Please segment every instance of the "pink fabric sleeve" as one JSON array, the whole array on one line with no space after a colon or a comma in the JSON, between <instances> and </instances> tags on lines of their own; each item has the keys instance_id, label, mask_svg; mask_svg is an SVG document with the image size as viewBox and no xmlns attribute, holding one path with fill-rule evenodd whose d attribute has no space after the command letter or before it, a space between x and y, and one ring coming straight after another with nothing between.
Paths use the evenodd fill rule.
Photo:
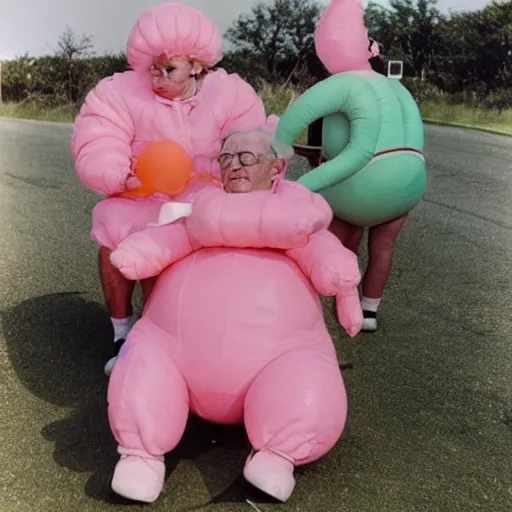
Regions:
<instances>
[{"instance_id":1,"label":"pink fabric sleeve","mask_svg":"<svg viewBox=\"0 0 512 512\"><path fill-rule=\"evenodd\" d=\"M267 120L265 109L263 102L252 86L241 78L238 74L231 74L227 76L222 95L225 99L226 109L229 113L227 120L221 128L220 138L223 139L232 132L250 130L265 127ZM275 130L275 119L269 117L269 126Z\"/></svg>"},{"instance_id":2,"label":"pink fabric sleeve","mask_svg":"<svg viewBox=\"0 0 512 512\"><path fill-rule=\"evenodd\" d=\"M75 121L72 142L72 153L75 160L76 171L81 182L88 188L98 193L110 195L124 191L126 179L131 171L131 143L134 133L133 121L117 90L121 75L102 79L88 95Z\"/></svg>"},{"instance_id":3,"label":"pink fabric sleeve","mask_svg":"<svg viewBox=\"0 0 512 512\"><path fill-rule=\"evenodd\" d=\"M209 247L261 248L288 249L300 247L307 243L310 235L328 226L332 215L330 209L328 213L312 199L312 195L305 187L301 197L297 192L293 193L275 194L270 191L261 191L244 194L229 194L222 190L213 187L203 191L193 200L192 213L186 221L190 236L202 246Z\"/></svg>"},{"instance_id":4,"label":"pink fabric sleeve","mask_svg":"<svg viewBox=\"0 0 512 512\"><path fill-rule=\"evenodd\" d=\"M190 254L197 248L189 238L185 224L182 219L171 224L159 227L150 228L130 235L113 251L110 258L113 265L118 268L125 277L132 280L139 280L159 275L165 268Z\"/></svg>"}]
</instances>

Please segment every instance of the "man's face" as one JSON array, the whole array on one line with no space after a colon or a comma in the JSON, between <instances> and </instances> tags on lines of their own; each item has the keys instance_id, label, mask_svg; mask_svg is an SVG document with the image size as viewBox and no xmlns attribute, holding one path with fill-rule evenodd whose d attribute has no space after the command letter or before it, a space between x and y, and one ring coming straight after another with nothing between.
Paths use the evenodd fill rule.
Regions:
<instances>
[{"instance_id":1,"label":"man's face","mask_svg":"<svg viewBox=\"0 0 512 512\"><path fill-rule=\"evenodd\" d=\"M283 163L273 155L268 141L263 134L256 132L252 133L236 134L231 136L226 140L219 156L219 162L221 169L221 180L225 191L229 193L242 193L261 190L267 190L271 188L274 181L283 168Z\"/></svg>"},{"instance_id":2,"label":"man's face","mask_svg":"<svg viewBox=\"0 0 512 512\"><path fill-rule=\"evenodd\" d=\"M183 95L189 86L192 73L198 73L202 67L193 64L187 60L182 58L169 58L163 55L154 59L153 67L151 71L153 82L152 84L154 92L160 96L169 99L173 99L178 98Z\"/></svg>"}]
</instances>

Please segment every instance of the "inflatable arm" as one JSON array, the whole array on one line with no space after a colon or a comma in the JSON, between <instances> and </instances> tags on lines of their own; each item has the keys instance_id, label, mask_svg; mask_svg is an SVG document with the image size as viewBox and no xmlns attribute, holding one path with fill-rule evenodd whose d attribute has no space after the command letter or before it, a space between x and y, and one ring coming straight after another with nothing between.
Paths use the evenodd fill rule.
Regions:
<instances>
[{"instance_id":1,"label":"inflatable arm","mask_svg":"<svg viewBox=\"0 0 512 512\"><path fill-rule=\"evenodd\" d=\"M381 125L380 108L375 91L366 78L355 74L337 74L317 83L298 98L281 117L276 133L276 139L285 144L292 144L301 132L318 119L339 112L346 116L350 124L350 140L346 148L339 155L300 177L298 182L315 192L328 188L350 177L364 167L373 157L378 140Z\"/></svg>"},{"instance_id":2,"label":"inflatable arm","mask_svg":"<svg viewBox=\"0 0 512 512\"><path fill-rule=\"evenodd\" d=\"M189 255L198 247L191 241L184 220L180 218L177 222L163 226L150 228L130 235L113 251L110 258L113 265L127 278L133 280L145 279L159 275L166 267Z\"/></svg>"},{"instance_id":3,"label":"inflatable arm","mask_svg":"<svg viewBox=\"0 0 512 512\"><path fill-rule=\"evenodd\" d=\"M229 194L220 189L211 187L205 190L194 199L192 213L186 222L191 238L204 247L262 248L287 249L301 247L307 243L309 235L328 227L332 219L332 212L323 198L309 192L305 187L295 184L286 184L279 192L261 191L242 194Z\"/></svg>"},{"instance_id":4,"label":"inflatable arm","mask_svg":"<svg viewBox=\"0 0 512 512\"><path fill-rule=\"evenodd\" d=\"M103 79L88 95L75 121L71 149L75 161L76 171L81 182L88 188L100 194L110 195L124 191L126 180L131 171L131 143L134 133L133 123L119 96L115 91L116 76Z\"/></svg>"},{"instance_id":5,"label":"inflatable arm","mask_svg":"<svg viewBox=\"0 0 512 512\"><path fill-rule=\"evenodd\" d=\"M284 193L273 193L269 191L253 192L246 194L229 194L215 187L204 188L193 199L191 216L163 226L149 228L126 237L111 255L111 261L128 279L137 280L158 275L168 266L201 247L259 248L288 249L304 246L308 241L310 235L322 229L326 229L332 220L332 212L323 198L315 194L311 194L306 188L293 183L283 187ZM297 212L297 203L302 207Z\"/></svg>"},{"instance_id":6,"label":"inflatable arm","mask_svg":"<svg viewBox=\"0 0 512 512\"><path fill-rule=\"evenodd\" d=\"M363 323L363 316L357 288L361 278L356 255L342 245L333 234L326 230L312 234L306 246L286 251L287 256L294 260L305 275L309 277L315 289L320 295L336 297L338 319L349 335L353 337L360 331Z\"/></svg>"},{"instance_id":7,"label":"inflatable arm","mask_svg":"<svg viewBox=\"0 0 512 512\"><path fill-rule=\"evenodd\" d=\"M325 229L311 235L308 242L302 247L287 250L286 254L297 263L303 272L310 279L318 294L326 296L334 296L348 294L357 288L361 278L356 254L343 246L335 235Z\"/></svg>"}]
</instances>

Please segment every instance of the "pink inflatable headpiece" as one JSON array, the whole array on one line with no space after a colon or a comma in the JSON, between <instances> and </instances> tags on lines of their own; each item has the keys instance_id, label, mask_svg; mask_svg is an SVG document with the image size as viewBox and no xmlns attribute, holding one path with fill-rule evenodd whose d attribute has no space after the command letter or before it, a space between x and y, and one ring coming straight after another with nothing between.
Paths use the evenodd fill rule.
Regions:
<instances>
[{"instance_id":1,"label":"pink inflatable headpiece","mask_svg":"<svg viewBox=\"0 0 512 512\"><path fill-rule=\"evenodd\" d=\"M315 41L316 53L324 65L331 74L335 74L348 71L371 70L368 59L375 56L374 52L378 51L378 43L373 43L369 51L369 40L367 30L364 23L364 12L361 0L332 0L330 4L325 10L321 18L315 34Z\"/></svg>"},{"instance_id":2,"label":"pink inflatable headpiece","mask_svg":"<svg viewBox=\"0 0 512 512\"><path fill-rule=\"evenodd\" d=\"M137 71L145 71L150 69L154 58L162 54L166 54L170 56L181 56L197 60L208 66L214 66L222 57L222 36L216 25L199 10L191 6L176 2L169 2L148 9L143 12L132 29L128 38L127 47L127 56L130 66Z\"/></svg>"}]
</instances>

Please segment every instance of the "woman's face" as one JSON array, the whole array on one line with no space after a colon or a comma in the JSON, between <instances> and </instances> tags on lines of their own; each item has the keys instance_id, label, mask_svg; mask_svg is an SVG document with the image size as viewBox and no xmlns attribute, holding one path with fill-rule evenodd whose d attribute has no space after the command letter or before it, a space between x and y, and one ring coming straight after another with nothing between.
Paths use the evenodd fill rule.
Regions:
<instances>
[{"instance_id":1,"label":"woman's face","mask_svg":"<svg viewBox=\"0 0 512 512\"><path fill-rule=\"evenodd\" d=\"M153 91L160 96L169 99L175 99L185 95L190 86L191 76L200 73L202 69L199 64L194 64L183 58L171 58L163 55L155 58L151 72L153 78L152 83Z\"/></svg>"}]
</instances>

